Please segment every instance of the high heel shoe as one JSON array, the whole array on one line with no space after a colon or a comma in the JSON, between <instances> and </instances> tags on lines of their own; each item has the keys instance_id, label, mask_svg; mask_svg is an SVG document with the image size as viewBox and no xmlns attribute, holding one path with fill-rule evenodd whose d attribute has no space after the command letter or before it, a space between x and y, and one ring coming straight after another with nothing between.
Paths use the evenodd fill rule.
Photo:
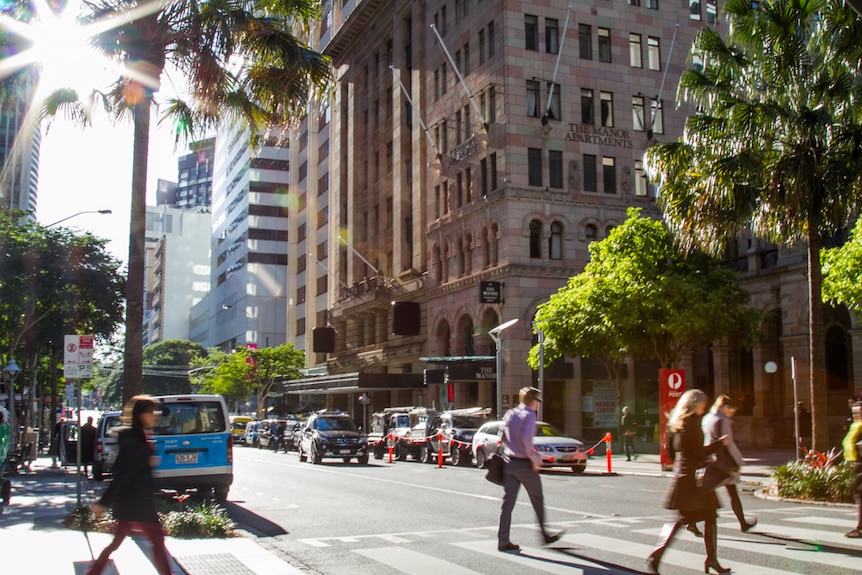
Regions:
<instances>
[{"instance_id":1,"label":"high heel shoe","mask_svg":"<svg viewBox=\"0 0 862 575\"><path fill-rule=\"evenodd\" d=\"M696 524L697 523L689 523L686 528L687 530L697 537L703 537L703 534L699 529Z\"/></svg>"},{"instance_id":2,"label":"high heel shoe","mask_svg":"<svg viewBox=\"0 0 862 575\"><path fill-rule=\"evenodd\" d=\"M707 560L704 565L704 573L709 575L710 570L714 570L720 574L732 572L732 568L725 568L720 565L717 560Z\"/></svg>"},{"instance_id":3,"label":"high heel shoe","mask_svg":"<svg viewBox=\"0 0 862 575\"><path fill-rule=\"evenodd\" d=\"M660 559L660 555L652 554L647 558L647 571L654 575L659 575L658 567Z\"/></svg>"},{"instance_id":4,"label":"high heel shoe","mask_svg":"<svg viewBox=\"0 0 862 575\"><path fill-rule=\"evenodd\" d=\"M741 527L741 531L745 533L749 531L754 528L757 524L757 519L755 518L752 523L747 523L747 522L743 525Z\"/></svg>"}]
</instances>

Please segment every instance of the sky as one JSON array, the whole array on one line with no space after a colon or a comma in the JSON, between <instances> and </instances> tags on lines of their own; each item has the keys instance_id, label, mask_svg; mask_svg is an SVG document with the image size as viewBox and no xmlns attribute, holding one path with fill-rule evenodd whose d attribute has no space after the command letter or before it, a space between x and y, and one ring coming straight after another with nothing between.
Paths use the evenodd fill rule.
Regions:
<instances>
[{"instance_id":1,"label":"sky","mask_svg":"<svg viewBox=\"0 0 862 575\"><path fill-rule=\"evenodd\" d=\"M90 231L95 235L109 240L108 249L113 255L124 262L128 260L128 254L132 161L132 127L130 119L123 123L112 124L110 119L95 117L93 126L81 127L68 120L58 118L42 125L43 137L40 156L37 219L44 226L81 211L112 209L112 214L81 214L60 224L69 228ZM154 205L157 179L177 180L177 157L188 152L184 143L176 147L168 130L152 122L147 187L147 205Z\"/></svg>"}]
</instances>

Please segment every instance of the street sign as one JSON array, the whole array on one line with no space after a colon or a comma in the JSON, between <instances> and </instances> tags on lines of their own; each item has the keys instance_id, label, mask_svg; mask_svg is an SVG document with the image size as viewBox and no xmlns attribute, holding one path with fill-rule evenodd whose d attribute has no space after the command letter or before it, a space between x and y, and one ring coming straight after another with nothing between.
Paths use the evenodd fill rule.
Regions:
<instances>
[{"instance_id":1,"label":"street sign","mask_svg":"<svg viewBox=\"0 0 862 575\"><path fill-rule=\"evenodd\" d=\"M659 369L659 425L660 447L660 463L663 468L672 465L667 448L667 425L670 413L676 405L682 395L686 391L685 376L685 371L680 369Z\"/></svg>"},{"instance_id":2,"label":"street sign","mask_svg":"<svg viewBox=\"0 0 862 575\"><path fill-rule=\"evenodd\" d=\"M491 281L480 281L480 303L501 303L502 299L502 286L501 282Z\"/></svg>"},{"instance_id":3,"label":"street sign","mask_svg":"<svg viewBox=\"0 0 862 575\"><path fill-rule=\"evenodd\" d=\"M94 336L90 335L66 335L64 338L64 377L68 379L93 378L93 368Z\"/></svg>"}]
</instances>

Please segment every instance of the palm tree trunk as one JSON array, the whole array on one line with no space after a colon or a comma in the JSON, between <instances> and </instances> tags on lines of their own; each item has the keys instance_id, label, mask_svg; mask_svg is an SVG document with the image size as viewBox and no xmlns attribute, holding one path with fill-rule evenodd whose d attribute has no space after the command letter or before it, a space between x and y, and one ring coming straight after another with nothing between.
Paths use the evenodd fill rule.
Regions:
<instances>
[{"instance_id":1,"label":"palm tree trunk","mask_svg":"<svg viewBox=\"0 0 862 575\"><path fill-rule=\"evenodd\" d=\"M145 248L146 186L148 160L150 113L152 97L148 90L143 90L145 96L133 107L134 131L130 231L129 244L128 273L126 287L126 311L123 392L123 402L140 393L142 388L142 344Z\"/></svg>"},{"instance_id":2,"label":"palm tree trunk","mask_svg":"<svg viewBox=\"0 0 862 575\"><path fill-rule=\"evenodd\" d=\"M808 267L809 327L809 385L811 396L812 438L812 449L823 451L829 448L828 409L828 398L826 360L824 316L824 305L822 301L822 276L820 258L821 239L814 222L809 222L807 263Z\"/></svg>"}]
</instances>

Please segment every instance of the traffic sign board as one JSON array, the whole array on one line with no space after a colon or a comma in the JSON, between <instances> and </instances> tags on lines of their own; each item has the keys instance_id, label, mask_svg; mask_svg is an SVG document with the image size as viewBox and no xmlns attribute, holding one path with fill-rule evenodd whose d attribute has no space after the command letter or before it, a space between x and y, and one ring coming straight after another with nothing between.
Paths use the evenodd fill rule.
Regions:
<instances>
[{"instance_id":1,"label":"traffic sign board","mask_svg":"<svg viewBox=\"0 0 862 575\"><path fill-rule=\"evenodd\" d=\"M93 377L93 369L94 335L66 335L64 338L64 375L67 379L88 378Z\"/></svg>"}]
</instances>

